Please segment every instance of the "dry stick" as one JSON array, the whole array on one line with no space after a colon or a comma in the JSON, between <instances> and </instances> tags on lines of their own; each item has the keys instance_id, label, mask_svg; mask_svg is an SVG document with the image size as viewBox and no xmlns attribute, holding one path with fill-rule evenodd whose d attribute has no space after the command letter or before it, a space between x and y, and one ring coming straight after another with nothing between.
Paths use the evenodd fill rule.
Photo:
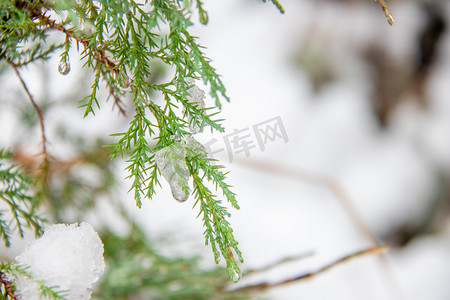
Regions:
<instances>
[{"instance_id":1,"label":"dry stick","mask_svg":"<svg viewBox=\"0 0 450 300\"><path fill-rule=\"evenodd\" d=\"M394 21L392 16L389 12L388 7L385 1L383 0L374 0L379 2L384 13L389 24L392 25L394 24Z\"/></svg>"},{"instance_id":2,"label":"dry stick","mask_svg":"<svg viewBox=\"0 0 450 300\"><path fill-rule=\"evenodd\" d=\"M349 197L337 182L329 178L309 172L302 171L277 164L263 161L247 160L237 160L241 164L253 168L263 170L269 173L276 173L287 177L294 178L299 181L306 182L325 187L332 192L341 203L345 210L360 232L367 237L370 242L376 246L381 246L381 244L364 222L352 204Z\"/></svg>"},{"instance_id":3,"label":"dry stick","mask_svg":"<svg viewBox=\"0 0 450 300\"><path fill-rule=\"evenodd\" d=\"M106 101L112 96L113 98L114 103L113 107L114 109L114 104L118 109L120 114L122 114L125 118L126 116L126 112L123 106L122 107L122 102L121 100L112 86L108 81L107 79L106 81L108 82L109 86L109 95ZM103 71L102 73L103 75L105 79L106 79L106 75Z\"/></svg>"},{"instance_id":4,"label":"dry stick","mask_svg":"<svg viewBox=\"0 0 450 300\"><path fill-rule=\"evenodd\" d=\"M30 101L33 106L39 121L41 132L42 151L43 157L42 168L44 176L44 182L48 181L47 180L48 171L49 163L49 159L46 145L47 141L45 133L45 128L43 116L42 112L40 108L37 104L30 92L26 84L18 70L17 65L10 63L11 64L25 91Z\"/></svg>"},{"instance_id":5,"label":"dry stick","mask_svg":"<svg viewBox=\"0 0 450 300\"><path fill-rule=\"evenodd\" d=\"M14 292L14 287L12 283L12 282L9 281L6 276L1 270L0 272L0 287L3 286L3 291L5 292L5 296L9 297L9 299L14 300L18 299L17 298Z\"/></svg>"},{"instance_id":6,"label":"dry stick","mask_svg":"<svg viewBox=\"0 0 450 300\"><path fill-rule=\"evenodd\" d=\"M231 291L244 291L248 292L253 291L263 291L270 288L274 288L280 286L288 284L305 279L309 279L322 273L340 264L348 261L354 258L369 254L385 253L389 248L382 246L380 247L374 247L352 253L341 258L317 269L317 270L303 274L287 279L277 282L272 283L268 282L264 282L252 285L249 285L234 289Z\"/></svg>"},{"instance_id":7,"label":"dry stick","mask_svg":"<svg viewBox=\"0 0 450 300\"><path fill-rule=\"evenodd\" d=\"M251 168L263 170L269 173L274 173L295 179L302 182L307 182L324 187L325 187L333 193L340 202L346 212L356 227L371 243L377 247L382 247L379 241L365 223L353 205L350 198L341 186L333 179L306 171L302 171L278 164L261 161L250 160L237 160L241 164ZM397 299L402 299L401 292L391 270L389 262L385 254L383 253L380 258L385 266L384 270L389 281L390 288L395 295Z\"/></svg>"},{"instance_id":8,"label":"dry stick","mask_svg":"<svg viewBox=\"0 0 450 300\"><path fill-rule=\"evenodd\" d=\"M304 259L313 255L314 255L314 251L309 251L311 252L306 252L299 255L288 257L286 257L271 263L265 266L259 268L247 270L243 272L243 276L246 276L251 274L264 272L279 266L283 264L302 259Z\"/></svg>"}]
</instances>

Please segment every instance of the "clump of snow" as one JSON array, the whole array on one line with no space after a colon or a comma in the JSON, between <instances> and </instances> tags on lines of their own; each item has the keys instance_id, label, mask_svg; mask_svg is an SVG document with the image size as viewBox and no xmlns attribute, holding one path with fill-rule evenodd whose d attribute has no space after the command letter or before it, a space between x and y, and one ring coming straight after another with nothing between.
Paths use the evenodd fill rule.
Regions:
<instances>
[{"instance_id":1,"label":"clump of snow","mask_svg":"<svg viewBox=\"0 0 450 300\"><path fill-rule=\"evenodd\" d=\"M186 150L192 155L197 155L202 157L207 156L207 151L205 147L203 145L190 135L183 140Z\"/></svg>"},{"instance_id":2,"label":"clump of snow","mask_svg":"<svg viewBox=\"0 0 450 300\"><path fill-rule=\"evenodd\" d=\"M27 271L31 274L33 278L43 281L47 287L56 286L58 291L67 291L64 295L65 299L72 300L77 300L90 299L93 285L100 277L103 274L105 266L103 256L103 245L97 233L90 224L84 222L80 224L75 223L70 225L62 224L56 224L46 228L42 237L29 245L22 254L16 257L16 261L23 267L28 267ZM23 299L31 300L36 299L40 299L40 291L38 283L31 279L21 275L16 281L17 289L17 294Z\"/></svg>"},{"instance_id":3,"label":"clump of snow","mask_svg":"<svg viewBox=\"0 0 450 300\"><path fill-rule=\"evenodd\" d=\"M196 86L194 81L192 78L188 77L185 80L186 84L191 87L187 90L187 97L186 97L189 103L190 103L194 106L199 110L204 109L206 105L204 99L205 101L206 95L205 97L205 92L197 86ZM203 126L197 126L199 125L194 123L190 128L193 134L194 133L202 132L203 128ZM191 116L189 116L189 120L191 123L192 119Z\"/></svg>"},{"instance_id":4,"label":"clump of snow","mask_svg":"<svg viewBox=\"0 0 450 300\"><path fill-rule=\"evenodd\" d=\"M175 141L171 144L155 152L155 162L160 172L170 185L171 191L173 196L177 201L182 202L186 201L189 197L190 193L189 179L190 175L186 161L186 157L193 156L207 157L207 151L203 145L190 135L188 135L181 140Z\"/></svg>"},{"instance_id":5,"label":"clump of snow","mask_svg":"<svg viewBox=\"0 0 450 300\"><path fill-rule=\"evenodd\" d=\"M169 183L173 197L178 201L183 202L187 200L190 194L190 188L188 183L189 175L189 171L185 160L186 150L177 142L175 142L159 150L155 153L155 161L159 170L163 176Z\"/></svg>"},{"instance_id":6,"label":"clump of snow","mask_svg":"<svg viewBox=\"0 0 450 300\"><path fill-rule=\"evenodd\" d=\"M198 109L201 109L205 108L205 103L204 99L206 98L205 93L203 90L196 86L194 81L193 79L188 77L189 78L185 78L185 82L191 87L187 90L188 94L187 98L189 102L197 106Z\"/></svg>"}]
</instances>

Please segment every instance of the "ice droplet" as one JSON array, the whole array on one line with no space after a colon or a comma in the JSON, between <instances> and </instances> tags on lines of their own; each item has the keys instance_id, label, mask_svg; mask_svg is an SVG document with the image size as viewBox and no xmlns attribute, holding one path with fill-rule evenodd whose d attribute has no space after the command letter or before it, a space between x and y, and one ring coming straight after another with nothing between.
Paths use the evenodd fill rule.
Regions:
<instances>
[{"instance_id":1,"label":"ice droplet","mask_svg":"<svg viewBox=\"0 0 450 300\"><path fill-rule=\"evenodd\" d=\"M205 108L205 104L204 99L206 98L205 93L203 90L196 86L194 81L193 79L189 77L185 79L185 81L190 87L187 91L188 95L187 98L190 103L197 105L197 109L201 109Z\"/></svg>"},{"instance_id":2,"label":"ice droplet","mask_svg":"<svg viewBox=\"0 0 450 300\"><path fill-rule=\"evenodd\" d=\"M203 145L190 135L185 138L184 139L183 141L185 145L186 150L188 151L189 155L196 156L207 157L207 153L206 149Z\"/></svg>"},{"instance_id":3,"label":"ice droplet","mask_svg":"<svg viewBox=\"0 0 450 300\"><path fill-rule=\"evenodd\" d=\"M58 69L59 73L63 75L67 75L70 71L70 63L66 60L61 60L58 65Z\"/></svg>"},{"instance_id":4,"label":"ice droplet","mask_svg":"<svg viewBox=\"0 0 450 300\"><path fill-rule=\"evenodd\" d=\"M186 201L190 194L190 188L188 182L190 173L186 164L185 155L186 157L186 150L177 142L175 142L159 150L155 153L155 161L158 168L162 175L169 183L173 196L177 201L182 202Z\"/></svg>"},{"instance_id":5,"label":"ice droplet","mask_svg":"<svg viewBox=\"0 0 450 300\"><path fill-rule=\"evenodd\" d=\"M240 271L232 270L231 273L231 277L232 281L236 283L237 282L240 280L241 276L241 275Z\"/></svg>"},{"instance_id":6,"label":"ice droplet","mask_svg":"<svg viewBox=\"0 0 450 300\"><path fill-rule=\"evenodd\" d=\"M187 99L189 103L193 104L196 108L200 110L205 108L206 105L204 99L206 98L205 93L205 92L194 84L195 83L193 79L189 77L187 77L184 79L187 85L191 86L187 91ZM198 124L193 124L195 125L190 127L190 128L193 134L194 133L202 132L203 128L203 126L198 126ZM189 115L189 119L191 119L190 117Z\"/></svg>"}]
</instances>

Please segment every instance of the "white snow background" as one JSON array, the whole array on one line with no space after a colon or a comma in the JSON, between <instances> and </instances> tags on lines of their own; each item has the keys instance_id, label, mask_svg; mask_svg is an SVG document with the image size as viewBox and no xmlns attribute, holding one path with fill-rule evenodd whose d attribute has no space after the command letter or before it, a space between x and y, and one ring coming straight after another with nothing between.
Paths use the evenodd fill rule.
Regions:
<instances>
[{"instance_id":1,"label":"white snow background","mask_svg":"<svg viewBox=\"0 0 450 300\"><path fill-rule=\"evenodd\" d=\"M289 139L289 143L279 140L268 144L264 152L254 147L249 158L238 154L230 164L225 152L217 156L231 171L228 182L234 186L241 209L232 213L231 222L245 259L244 270L261 267L285 257L310 253L307 257L267 272L243 279L240 285L262 281L277 281L314 270L338 258L372 245L351 221L337 198L327 187L247 166L248 162L269 163L282 168L331 178L341 185L370 229L379 236L417 216L427 205L436 189L435 168L439 166L448 172L450 168L450 90L448 83L450 79L449 40L447 34L440 49L443 53L429 86L432 104L427 112L406 105L398 110L390 130L381 133L369 107L370 91L367 72L354 56L357 50L370 41L380 43L397 55L411 56L409 49L420 22L420 12L414 2L398 2L390 8L396 22L393 27L388 26L378 5L367 0L358 5L339 5L321 1L282 1L286 11L282 16L273 5L241 0L209 0L204 2L209 15L208 26L195 25L191 30L207 48L206 52L223 80L232 102L224 104L222 115L227 133L246 128L280 115ZM271 299L346 299L417 299L442 300L450 298L450 223L438 233L416 239L405 248L389 250L389 268L376 256L364 256L342 264L314 278L270 290L265 294ZM193 198L182 204L173 199L168 184L163 183L163 188L152 201L146 201L140 210L136 208L126 182L123 188L124 202L137 221L144 225L152 236L169 235L174 241L166 253L181 254L205 253L205 266L211 265L213 259L209 249L203 245L201 220L195 220L198 210L192 210ZM305 41L316 36L326 37L339 73L338 80L315 95L305 73L293 66L293 57ZM56 117L68 119L83 131L99 130L107 134L119 131L115 114L106 109L95 117L81 120L82 114ZM65 77L58 75L55 59L55 83L51 88L62 96L70 90L70 81L77 73L74 62L71 73ZM33 91L38 94L39 80L33 80L32 70L24 75ZM221 141L222 134L196 136L205 143L213 137ZM86 219L95 226L97 219L111 219L107 214ZM24 248L9 250L1 254L17 255ZM12 117L0 115L1 128ZM2 134L1 142L12 138ZM102 198L102 208L108 205ZM313 27L316 35L309 36ZM12 130L4 130L10 135L14 134ZM213 104L209 97L207 104Z\"/></svg>"}]
</instances>

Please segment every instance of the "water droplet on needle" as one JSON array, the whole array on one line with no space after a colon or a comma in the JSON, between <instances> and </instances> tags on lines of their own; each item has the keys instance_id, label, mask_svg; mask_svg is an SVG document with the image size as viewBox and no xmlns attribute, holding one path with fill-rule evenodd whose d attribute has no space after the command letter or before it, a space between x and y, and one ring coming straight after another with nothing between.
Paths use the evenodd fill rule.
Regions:
<instances>
[{"instance_id":1,"label":"water droplet on needle","mask_svg":"<svg viewBox=\"0 0 450 300\"><path fill-rule=\"evenodd\" d=\"M208 22L208 18L209 20L207 12L202 10L200 13L200 22L204 25L206 25Z\"/></svg>"},{"instance_id":2,"label":"water droplet on needle","mask_svg":"<svg viewBox=\"0 0 450 300\"><path fill-rule=\"evenodd\" d=\"M241 273L235 270L232 270L231 278L234 283L235 281L235 283L239 281L241 277Z\"/></svg>"},{"instance_id":3,"label":"water droplet on needle","mask_svg":"<svg viewBox=\"0 0 450 300\"><path fill-rule=\"evenodd\" d=\"M70 71L70 64L69 62L65 60L61 60L58 65L58 69L59 73L63 75L67 75Z\"/></svg>"}]
</instances>

